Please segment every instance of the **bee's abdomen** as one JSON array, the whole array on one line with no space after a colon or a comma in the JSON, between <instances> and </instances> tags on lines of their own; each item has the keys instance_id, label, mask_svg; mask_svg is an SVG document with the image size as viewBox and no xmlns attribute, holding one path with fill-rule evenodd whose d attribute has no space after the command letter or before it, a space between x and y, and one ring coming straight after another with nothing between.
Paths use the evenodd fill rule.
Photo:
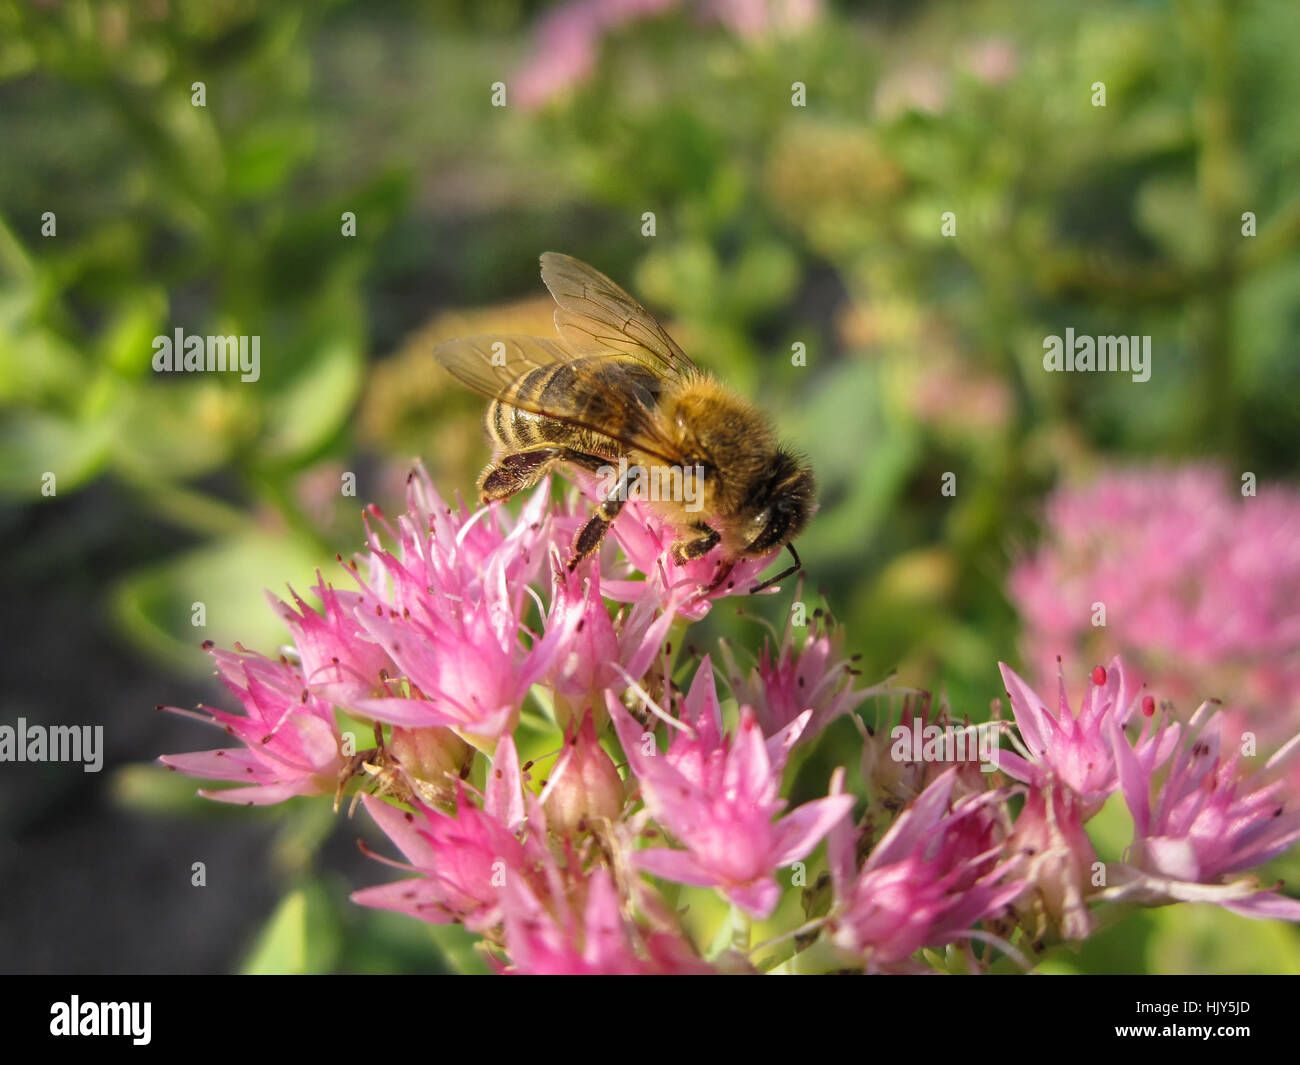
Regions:
<instances>
[{"instance_id":1,"label":"bee's abdomen","mask_svg":"<svg viewBox=\"0 0 1300 1065\"><path fill-rule=\"evenodd\" d=\"M500 398L492 401L487 411L486 422L488 433L499 452L510 453L549 444L562 446L601 457L616 457L626 450L618 441L583 426L618 425L609 406L610 390L601 387L600 374L587 367L580 374L572 363L534 368L522 375L510 385ZM582 425L525 409L518 404L571 417Z\"/></svg>"}]
</instances>

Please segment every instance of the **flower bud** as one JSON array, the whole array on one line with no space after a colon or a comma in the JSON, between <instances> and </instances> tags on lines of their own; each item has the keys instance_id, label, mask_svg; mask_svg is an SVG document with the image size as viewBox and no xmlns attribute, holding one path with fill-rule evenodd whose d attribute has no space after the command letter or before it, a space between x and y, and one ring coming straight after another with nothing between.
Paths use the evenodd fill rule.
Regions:
<instances>
[{"instance_id":1,"label":"flower bud","mask_svg":"<svg viewBox=\"0 0 1300 1065\"><path fill-rule=\"evenodd\" d=\"M1035 890L1020 899L1015 905L1029 921L1028 931L1038 939L1049 929L1057 930L1064 940L1082 940L1092 931L1093 923L1086 901L1090 886L1091 869L1098 857L1082 825L1080 800L1071 791L1050 781L1043 787L1031 788L1007 847L1018 856L1017 866L1011 875L1029 881Z\"/></svg>"},{"instance_id":2,"label":"flower bud","mask_svg":"<svg viewBox=\"0 0 1300 1065\"><path fill-rule=\"evenodd\" d=\"M387 746L389 753L395 757L404 772L411 780L433 785L440 789L449 785L448 775L459 777L471 761L475 751L449 728L437 726L410 729L393 726Z\"/></svg>"},{"instance_id":3,"label":"flower bud","mask_svg":"<svg viewBox=\"0 0 1300 1065\"><path fill-rule=\"evenodd\" d=\"M598 742L592 718L587 715L577 733L569 736L541 797L548 821L552 829L561 833L581 832L595 819L617 820L622 810L625 795L623 782L613 762Z\"/></svg>"}]
</instances>

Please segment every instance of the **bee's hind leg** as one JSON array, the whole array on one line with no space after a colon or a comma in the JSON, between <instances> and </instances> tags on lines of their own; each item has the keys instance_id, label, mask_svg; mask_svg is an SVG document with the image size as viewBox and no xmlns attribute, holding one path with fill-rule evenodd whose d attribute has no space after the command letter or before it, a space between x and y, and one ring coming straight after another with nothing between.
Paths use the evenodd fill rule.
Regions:
<instances>
[{"instance_id":1,"label":"bee's hind leg","mask_svg":"<svg viewBox=\"0 0 1300 1065\"><path fill-rule=\"evenodd\" d=\"M480 501L484 504L507 499L515 494L536 484L555 461L561 457L565 449L552 446L545 446L503 455L495 464L485 469L479 480Z\"/></svg>"}]
</instances>

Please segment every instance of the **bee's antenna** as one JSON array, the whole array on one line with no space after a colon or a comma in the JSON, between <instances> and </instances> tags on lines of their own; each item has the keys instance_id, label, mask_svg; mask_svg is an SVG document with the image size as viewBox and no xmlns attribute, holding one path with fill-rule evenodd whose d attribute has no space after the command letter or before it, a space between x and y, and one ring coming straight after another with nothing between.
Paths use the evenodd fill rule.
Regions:
<instances>
[{"instance_id":1,"label":"bee's antenna","mask_svg":"<svg viewBox=\"0 0 1300 1065\"><path fill-rule=\"evenodd\" d=\"M768 580L754 586L750 590L750 594L755 594L773 585L798 571L802 568L802 563L792 542L787 542L787 547L794 560L795 564Z\"/></svg>"}]
</instances>

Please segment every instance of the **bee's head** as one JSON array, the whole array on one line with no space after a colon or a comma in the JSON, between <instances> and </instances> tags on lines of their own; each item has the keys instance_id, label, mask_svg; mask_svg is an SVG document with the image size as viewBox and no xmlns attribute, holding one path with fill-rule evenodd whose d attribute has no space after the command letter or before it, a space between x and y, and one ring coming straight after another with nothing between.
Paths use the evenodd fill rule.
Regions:
<instances>
[{"instance_id":1,"label":"bee's head","mask_svg":"<svg viewBox=\"0 0 1300 1065\"><path fill-rule=\"evenodd\" d=\"M741 551L745 556L760 557L794 539L803 531L811 515L815 501L815 479L809 467L784 450L778 450L771 464L760 478L745 514L747 542Z\"/></svg>"}]
</instances>

